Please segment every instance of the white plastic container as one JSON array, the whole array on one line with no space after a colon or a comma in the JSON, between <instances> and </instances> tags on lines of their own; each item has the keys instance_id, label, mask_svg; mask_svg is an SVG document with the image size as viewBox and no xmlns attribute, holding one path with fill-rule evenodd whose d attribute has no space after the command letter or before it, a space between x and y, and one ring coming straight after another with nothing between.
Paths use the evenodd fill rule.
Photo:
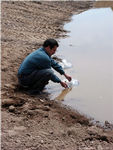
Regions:
<instances>
[{"instance_id":1,"label":"white plastic container","mask_svg":"<svg viewBox=\"0 0 113 150\"><path fill-rule=\"evenodd\" d=\"M74 87L79 85L79 81L76 79L72 79L70 82L66 79L62 80L67 83L68 87L69 88Z\"/></svg>"}]
</instances>

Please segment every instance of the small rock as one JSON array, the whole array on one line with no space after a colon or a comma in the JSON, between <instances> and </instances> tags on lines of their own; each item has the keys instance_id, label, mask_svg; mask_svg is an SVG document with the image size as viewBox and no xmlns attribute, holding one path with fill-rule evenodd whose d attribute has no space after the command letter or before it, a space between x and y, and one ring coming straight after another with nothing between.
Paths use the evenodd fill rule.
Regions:
<instances>
[{"instance_id":1,"label":"small rock","mask_svg":"<svg viewBox=\"0 0 113 150\"><path fill-rule=\"evenodd\" d=\"M65 117L63 117L62 119L64 122L65 118Z\"/></svg>"},{"instance_id":2,"label":"small rock","mask_svg":"<svg viewBox=\"0 0 113 150\"><path fill-rule=\"evenodd\" d=\"M107 121L105 121L105 125L108 126L110 123Z\"/></svg>"},{"instance_id":3,"label":"small rock","mask_svg":"<svg viewBox=\"0 0 113 150\"><path fill-rule=\"evenodd\" d=\"M31 136L28 132L26 135L30 137Z\"/></svg>"},{"instance_id":4,"label":"small rock","mask_svg":"<svg viewBox=\"0 0 113 150\"><path fill-rule=\"evenodd\" d=\"M40 102L44 103L44 100L40 99L39 98Z\"/></svg>"},{"instance_id":5,"label":"small rock","mask_svg":"<svg viewBox=\"0 0 113 150\"><path fill-rule=\"evenodd\" d=\"M14 126L14 131L20 132L21 130L22 132L26 130L26 127L24 126Z\"/></svg>"},{"instance_id":6,"label":"small rock","mask_svg":"<svg viewBox=\"0 0 113 150\"><path fill-rule=\"evenodd\" d=\"M113 124L111 124L107 121L105 121L105 127L108 128L113 129Z\"/></svg>"},{"instance_id":7,"label":"small rock","mask_svg":"<svg viewBox=\"0 0 113 150\"><path fill-rule=\"evenodd\" d=\"M4 85L7 89L8 88L14 89L16 87L14 85L10 84L6 84Z\"/></svg>"},{"instance_id":8,"label":"small rock","mask_svg":"<svg viewBox=\"0 0 113 150\"><path fill-rule=\"evenodd\" d=\"M10 112L14 112L15 110L15 108L12 104L10 107L9 105L9 110Z\"/></svg>"},{"instance_id":9,"label":"small rock","mask_svg":"<svg viewBox=\"0 0 113 150\"><path fill-rule=\"evenodd\" d=\"M43 110L46 111L50 111L50 110L49 106L44 106Z\"/></svg>"},{"instance_id":10,"label":"small rock","mask_svg":"<svg viewBox=\"0 0 113 150\"><path fill-rule=\"evenodd\" d=\"M102 129L96 127L96 126L92 126L87 129L88 134L93 135L100 135L101 132L102 134Z\"/></svg>"},{"instance_id":11,"label":"small rock","mask_svg":"<svg viewBox=\"0 0 113 150\"><path fill-rule=\"evenodd\" d=\"M9 69L7 67L3 67L1 70L5 72Z\"/></svg>"},{"instance_id":12,"label":"small rock","mask_svg":"<svg viewBox=\"0 0 113 150\"><path fill-rule=\"evenodd\" d=\"M14 142L19 143L20 143L20 140L18 139Z\"/></svg>"},{"instance_id":13,"label":"small rock","mask_svg":"<svg viewBox=\"0 0 113 150\"><path fill-rule=\"evenodd\" d=\"M28 116L29 114L30 116L35 115L35 111L29 110L27 112Z\"/></svg>"},{"instance_id":14,"label":"small rock","mask_svg":"<svg viewBox=\"0 0 113 150\"><path fill-rule=\"evenodd\" d=\"M9 106L14 104L16 102L12 99L2 99L2 106Z\"/></svg>"},{"instance_id":15,"label":"small rock","mask_svg":"<svg viewBox=\"0 0 113 150\"><path fill-rule=\"evenodd\" d=\"M50 134L53 134L53 131L50 131Z\"/></svg>"},{"instance_id":16,"label":"small rock","mask_svg":"<svg viewBox=\"0 0 113 150\"><path fill-rule=\"evenodd\" d=\"M44 117L47 118L48 118L48 114L45 114Z\"/></svg>"},{"instance_id":17,"label":"small rock","mask_svg":"<svg viewBox=\"0 0 113 150\"><path fill-rule=\"evenodd\" d=\"M39 142L42 144L45 142L42 140Z\"/></svg>"}]
</instances>

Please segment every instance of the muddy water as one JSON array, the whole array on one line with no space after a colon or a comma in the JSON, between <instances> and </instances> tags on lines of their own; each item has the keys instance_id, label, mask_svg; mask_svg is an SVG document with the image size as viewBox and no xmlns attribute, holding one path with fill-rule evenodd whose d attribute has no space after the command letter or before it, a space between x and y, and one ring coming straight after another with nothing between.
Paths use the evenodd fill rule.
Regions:
<instances>
[{"instance_id":1,"label":"muddy water","mask_svg":"<svg viewBox=\"0 0 113 150\"><path fill-rule=\"evenodd\" d=\"M111 123L113 123L113 12L111 8L105 5L104 8L100 4L95 7L102 7L102 8L95 8L81 13L72 17L72 21L63 27L68 31L68 37L64 39L60 39L60 46L58 49L57 56L64 58L68 61L72 63L72 68L66 70L66 72L72 76L75 79L79 80L80 84L72 89L63 89L60 85L51 83L51 86L47 88L51 95L51 99L56 99L67 105L68 105L82 113L99 121L103 123L107 120Z\"/></svg>"}]
</instances>

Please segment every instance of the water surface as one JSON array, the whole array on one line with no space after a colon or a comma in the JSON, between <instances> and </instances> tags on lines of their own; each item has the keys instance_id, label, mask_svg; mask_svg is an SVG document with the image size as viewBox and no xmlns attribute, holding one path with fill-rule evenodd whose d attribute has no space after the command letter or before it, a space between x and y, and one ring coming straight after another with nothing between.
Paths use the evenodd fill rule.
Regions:
<instances>
[{"instance_id":1,"label":"water surface","mask_svg":"<svg viewBox=\"0 0 113 150\"><path fill-rule=\"evenodd\" d=\"M73 66L72 68L66 70L66 73L71 75L74 78L79 80L80 85L74 88L68 90L68 89L64 90L59 84L51 83L51 87L48 89L51 94L51 99L55 99L62 100L64 104L68 105L82 113L90 117L92 117L96 120L103 122L106 120L113 124L113 10L109 7L104 8L95 8L81 13L72 17L72 21L64 26L65 31L66 30L71 32L67 33L68 37L64 39L60 39L57 55L63 58L67 59L67 61L71 62ZM64 77L61 78L64 79Z\"/></svg>"}]
</instances>

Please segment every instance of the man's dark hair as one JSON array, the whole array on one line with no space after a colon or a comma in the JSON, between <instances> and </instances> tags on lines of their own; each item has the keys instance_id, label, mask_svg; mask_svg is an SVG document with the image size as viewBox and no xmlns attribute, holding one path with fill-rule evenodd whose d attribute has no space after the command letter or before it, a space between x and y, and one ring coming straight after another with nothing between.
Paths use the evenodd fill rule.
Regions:
<instances>
[{"instance_id":1,"label":"man's dark hair","mask_svg":"<svg viewBox=\"0 0 113 150\"><path fill-rule=\"evenodd\" d=\"M48 39L44 41L43 46L44 47L48 47L49 45L51 49L55 46L59 47L57 46L59 46L58 42L54 39Z\"/></svg>"}]
</instances>

